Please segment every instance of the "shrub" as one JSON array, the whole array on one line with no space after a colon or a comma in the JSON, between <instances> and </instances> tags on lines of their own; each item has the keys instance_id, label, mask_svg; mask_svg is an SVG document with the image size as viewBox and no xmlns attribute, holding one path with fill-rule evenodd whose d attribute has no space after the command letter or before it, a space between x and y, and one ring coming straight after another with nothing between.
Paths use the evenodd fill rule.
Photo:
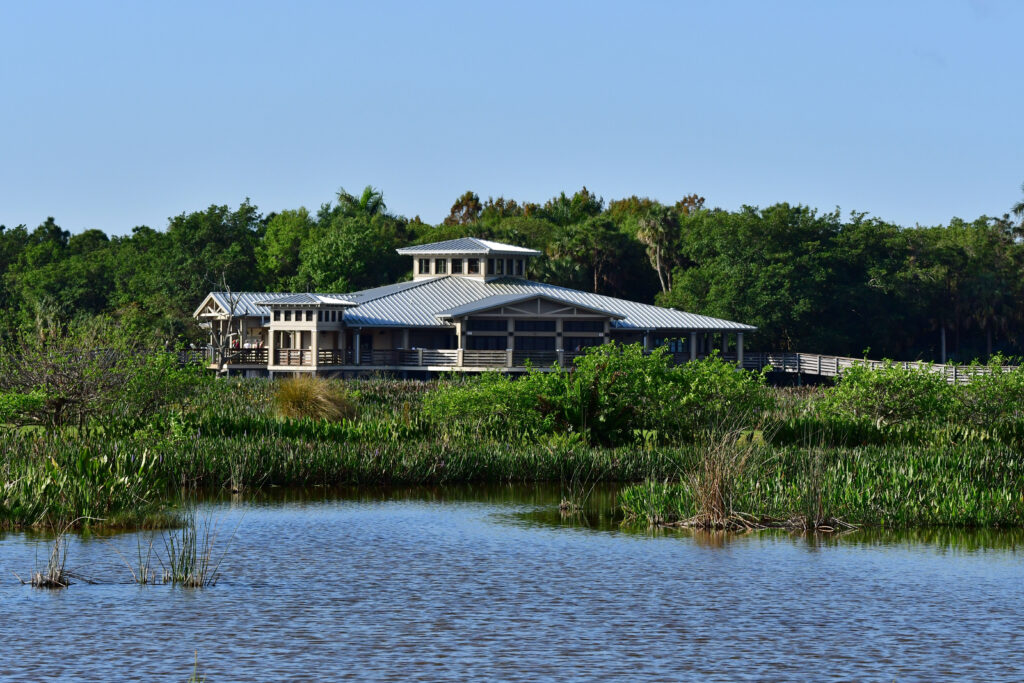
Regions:
<instances>
[{"instance_id":1,"label":"shrub","mask_svg":"<svg viewBox=\"0 0 1024 683\"><path fill-rule=\"evenodd\" d=\"M864 364L858 364L844 370L832 388L827 391L818 408L824 415L868 419L880 425L899 423L913 420L932 422L945 420L953 409L954 389L941 374L934 372L928 364L918 368L910 368L888 360L882 367L873 369Z\"/></svg>"},{"instance_id":2,"label":"shrub","mask_svg":"<svg viewBox=\"0 0 1024 683\"><path fill-rule=\"evenodd\" d=\"M339 382L307 375L298 375L279 382L276 388L274 404L279 417L298 419L313 419L337 421L353 415L354 411L343 385Z\"/></svg>"},{"instance_id":3,"label":"shrub","mask_svg":"<svg viewBox=\"0 0 1024 683\"><path fill-rule=\"evenodd\" d=\"M646 441L692 440L701 432L727 421L731 427L756 421L774 402L763 375L737 371L736 366L714 357L676 367L661 348L647 355L639 345L608 344L589 349L585 355L576 359L572 370L556 368L549 372L534 371L519 380L493 373L444 386L425 398L424 411L430 421L443 426L457 420L489 435L500 436L562 432L580 433L591 443L618 445L635 440L639 434Z\"/></svg>"}]
</instances>

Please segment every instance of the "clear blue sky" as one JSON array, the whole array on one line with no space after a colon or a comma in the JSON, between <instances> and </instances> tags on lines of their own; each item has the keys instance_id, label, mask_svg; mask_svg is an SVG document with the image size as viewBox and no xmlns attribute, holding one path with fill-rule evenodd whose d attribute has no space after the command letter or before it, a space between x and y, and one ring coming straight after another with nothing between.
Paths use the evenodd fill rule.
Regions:
<instances>
[{"instance_id":1,"label":"clear blue sky","mask_svg":"<svg viewBox=\"0 0 1024 683\"><path fill-rule=\"evenodd\" d=\"M1024 2L767 2L411 2L34 2L1 0L0 26L0 224L35 226L50 215L71 232L93 227L120 234L141 223L163 229L170 215L250 198L264 212L305 205L313 210L343 187L356 192L368 183L382 189L390 210L436 223L464 190L537 202L584 185L607 199L640 193L669 203L695 191L725 209L787 201L826 209L861 210L907 226L1004 213L1020 196L1024 173Z\"/></svg>"}]
</instances>

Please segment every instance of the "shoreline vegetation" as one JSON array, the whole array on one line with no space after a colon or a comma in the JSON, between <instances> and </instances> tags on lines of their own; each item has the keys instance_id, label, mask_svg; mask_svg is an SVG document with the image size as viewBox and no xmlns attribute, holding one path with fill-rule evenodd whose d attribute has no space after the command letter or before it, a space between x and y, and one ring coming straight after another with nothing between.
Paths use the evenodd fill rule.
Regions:
<instances>
[{"instance_id":1,"label":"shoreline vegetation","mask_svg":"<svg viewBox=\"0 0 1024 683\"><path fill-rule=\"evenodd\" d=\"M514 379L496 373L423 382L378 378L349 381L297 378L279 381L214 379L196 367L179 365L174 354L132 354L109 329L103 332L103 354L74 354L75 329L55 338L24 342L20 354L6 353L0 363L0 431L0 528L160 528L182 523L174 501L201 490L253 491L266 486L349 486L526 482L560 482L566 493L561 507L567 515L580 508L596 482L619 482L618 508L627 523L736 530L775 527L827 531L857 526L896 527L1024 527L1024 369L991 372L963 385L949 385L937 374L891 364L879 369L849 368L833 387L772 388L765 373L742 372L716 357L675 367L661 351L646 356L639 346L595 346L568 371L538 372Z\"/></svg>"}]
</instances>

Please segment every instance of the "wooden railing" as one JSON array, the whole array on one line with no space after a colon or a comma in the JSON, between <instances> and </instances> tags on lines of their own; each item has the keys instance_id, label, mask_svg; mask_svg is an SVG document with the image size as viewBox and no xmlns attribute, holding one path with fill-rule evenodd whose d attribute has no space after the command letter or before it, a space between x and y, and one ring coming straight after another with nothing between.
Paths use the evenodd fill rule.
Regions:
<instances>
[{"instance_id":1,"label":"wooden railing","mask_svg":"<svg viewBox=\"0 0 1024 683\"><path fill-rule=\"evenodd\" d=\"M467 349L463 351L463 366L476 367L506 367L508 362L508 353L504 350L473 350Z\"/></svg>"},{"instance_id":2,"label":"wooden railing","mask_svg":"<svg viewBox=\"0 0 1024 683\"><path fill-rule=\"evenodd\" d=\"M273 350L273 365L278 366L312 366L312 351L306 348L279 348Z\"/></svg>"},{"instance_id":3,"label":"wooden railing","mask_svg":"<svg viewBox=\"0 0 1024 683\"><path fill-rule=\"evenodd\" d=\"M562 367L571 368L576 357L584 352L506 350L400 349L363 351L357 364L353 349L319 349L316 355L316 366L343 366L417 368L435 367L498 368L523 368L528 363L537 369L545 369L559 362L560 354ZM747 352L741 364L744 369L757 370L770 366L777 372L827 377L836 377L850 367L863 364L875 370L885 365L885 361L793 352ZM940 374L950 383L967 383L972 377L993 372L989 366L944 365L915 362L897 362L899 366L912 369L925 369ZM227 356L227 365L267 365L269 358L269 349L232 349ZM275 349L274 366L313 366L312 350L307 349ZM687 363L691 358L686 352L670 354L675 364ZM738 362L736 353L725 353L719 357L731 362Z\"/></svg>"},{"instance_id":4,"label":"wooden railing","mask_svg":"<svg viewBox=\"0 0 1024 683\"><path fill-rule=\"evenodd\" d=\"M757 370L770 365L776 371L830 377L835 377L841 374L843 370L858 365L862 365L874 369L884 367L888 361L883 361L793 352L788 353L756 352L744 354L743 368ZM941 365L914 361L902 361L895 364L906 369L925 369L943 376L947 382L960 384L970 382L974 376L992 374L993 369L987 366ZM1014 366L1005 366L1002 370L1013 370Z\"/></svg>"},{"instance_id":5,"label":"wooden railing","mask_svg":"<svg viewBox=\"0 0 1024 683\"><path fill-rule=\"evenodd\" d=\"M256 349L235 349L228 352L226 359L227 364L232 365L241 365L245 364L252 365L266 365L268 361L268 349L264 348L258 348Z\"/></svg>"}]
</instances>

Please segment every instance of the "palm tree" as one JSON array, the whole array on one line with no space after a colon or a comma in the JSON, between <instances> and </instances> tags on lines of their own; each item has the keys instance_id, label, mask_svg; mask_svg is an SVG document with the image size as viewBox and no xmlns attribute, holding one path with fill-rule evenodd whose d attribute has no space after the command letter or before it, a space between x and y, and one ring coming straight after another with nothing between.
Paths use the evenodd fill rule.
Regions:
<instances>
[{"instance_id":1,"label":"palm tree","mask_svg":"<svg viewBox=\"0 0 1024 683\"><path fill-rule=\"evenodd\" d=\"M671 267L666 261L664 252L668 248L671 241L671 234L674 230L674 217L669 209L658 205L638 221L637 239L646 246L649 259L658 276L662 292L667 292L671 287Z\"/></svg>"},{"instance_id":2,"label":"palm tree","mask_svg":"<svg viewBox=\"0 0 1024 683\"><path fill-rule=\"evenodd\" d=\"M370 217L386 214L386 206L382 192L368 184L358 198L342 188L338 191L337 197L339 208L343 214L351 216L363 215Z\"/></svg>"}]
</instances>

